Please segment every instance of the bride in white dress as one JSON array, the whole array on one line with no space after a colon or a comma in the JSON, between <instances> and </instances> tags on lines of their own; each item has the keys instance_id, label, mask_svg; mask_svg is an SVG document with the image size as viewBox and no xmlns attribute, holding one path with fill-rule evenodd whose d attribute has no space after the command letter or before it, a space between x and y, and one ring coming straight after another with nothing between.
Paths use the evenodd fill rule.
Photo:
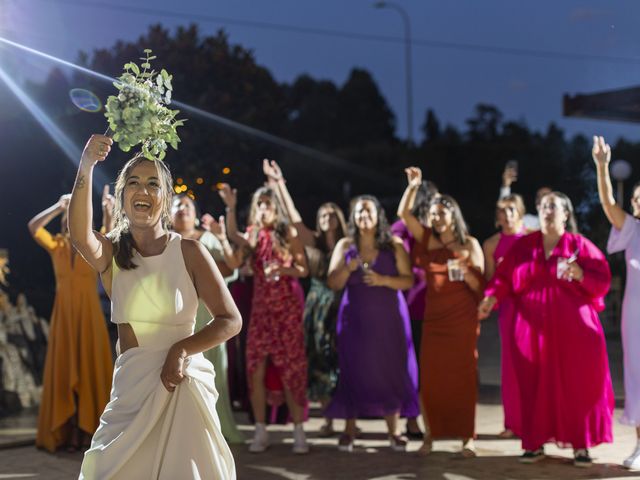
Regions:
<instances>
[{"instance_id":1,"label":"bride in white dress","mask_svg":"<svg viewBox=\"0 0 640 480\"><path fill-rule=\"evenodd\" d=\"M111 397L100 420L100 424L85 455L80 474L80 479L236 479L235 466L231 452L222 435L215 405L218 395L214 385L215 372L212 365L201 353L240 333L242 320L222 277L210 255L200 243L168 231L173 182L165 164L137 157L129 161L119 173L115 188L115 228L108 237L92 230L92 175L95 165L106 158L113 142L108 136L92 135L83 152L70 204L69 223L71 238L76 248L101 275L104 286L112 301L112 321L118 325L118 355L115 365ZM193 334L199 298L203 301L214 319L206 327Z\"/></svg>"}]
</instances>

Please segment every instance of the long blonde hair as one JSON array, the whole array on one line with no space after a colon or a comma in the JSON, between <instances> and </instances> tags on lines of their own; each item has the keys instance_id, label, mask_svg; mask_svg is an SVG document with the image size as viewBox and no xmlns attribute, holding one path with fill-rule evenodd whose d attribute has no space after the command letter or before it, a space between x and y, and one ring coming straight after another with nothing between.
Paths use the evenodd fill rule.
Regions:
<instances>
[{"instance_id":1,"label":"long blonde hair","mask_svg":"<svg viewBox=\"0 0 640 480\"><path fill-rule=\"evenodd\" d=\"M152 162L156 167L161 186L162 196L162 207L160 220L164 229L168 229L171 224L171 206L173 195L173 182L171 174L166 164L161 161L151 161L139 154L126 163L119 173L115 185L114 228L108 235L114 246L114 258L119 268L126 270L138 268L132 261L133 255L134 241L130 231L130 224L124 210L124 190L127 181L135 167L143 162Z\"/></svg>"}]
</instances>

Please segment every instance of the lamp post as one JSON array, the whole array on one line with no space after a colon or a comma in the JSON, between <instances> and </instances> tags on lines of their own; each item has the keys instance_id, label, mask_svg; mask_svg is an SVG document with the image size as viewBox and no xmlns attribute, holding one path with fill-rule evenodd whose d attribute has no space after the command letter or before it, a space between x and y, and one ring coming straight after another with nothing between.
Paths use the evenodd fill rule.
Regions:
<instances>
[{"instance_id":1,"label":"lamp post","mask_svg":"<svg viewBox=\"0 0 640 480\"><path fill-rule=\"evenodd\" d=\"M611 175L617 182L617 204L622 208L624 204L624 181L630 177L632 172L632 168L629 162L625 160L620 159L612 162L610 168Z\"/></svg>"},{"instance_id":2,"label":"lamp post","mask_svg":"<svg viewBox=\"0 0 640 480\"><path fill-rule=\"evenodd\" d=\"M387 8L397 11L400 15L403 21L404 26L405 48L406 104L408 138L409 142L413 143L413 113L412 105L413 101L412 94L412 66L411 43L411 32L410 17L403 7L393 2L389 2L382 0L374 2L373 6L380 9Z\"/></svg>"}]
</instances>

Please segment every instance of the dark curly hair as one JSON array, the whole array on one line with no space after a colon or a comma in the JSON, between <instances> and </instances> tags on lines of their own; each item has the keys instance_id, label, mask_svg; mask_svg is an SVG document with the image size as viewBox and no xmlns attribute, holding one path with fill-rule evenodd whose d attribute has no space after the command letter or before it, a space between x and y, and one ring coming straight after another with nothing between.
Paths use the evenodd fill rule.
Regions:
<instances>
[{"instance_id":1,"label":"dark curly hair","mask_svg":"<svg viewBox=\"0 0 640 480\"><path fill-rule=\"evenodd\" d=\"M434 197L439 193L437 185L433 182L429 181L423 181L417 191L414 201L414 205L411 212L423 225L427 225L428 223L429 208Z\"/></svg>"},{"instance_id":2,"label":"dark curly hair","mask_svg":"<svg viewBox=\"0 0 640 480\"><path fill-rule=\"evenodd\" d=\"M469 234L468 227L465 221L458 203L454 198L449 195L442 194L433 198L429 208L434 205L440 204L450 211L452 215L453 227L453 232L458 242L462 245L466 244ZM440 242L441 240L439 234L433 229L433 234Z\"/></svg>"},{"instance_id":3,"label":"dark curly hair","mask_svg":"<svg viewBox=\"0 0 640 480\"><path fill-rule=\"evenodd\" d=\"M384 209L377 198L371 195L360 195L351 201L351 209L348 226L348 234L356 246L359 246L360 233L355 223L355 208L359 202L366 201L373 203L376 209L378 220L376 227L375 240L376 247L380 250L393 250L393 239L389 223Z\"/></svg>"}]
</instances>

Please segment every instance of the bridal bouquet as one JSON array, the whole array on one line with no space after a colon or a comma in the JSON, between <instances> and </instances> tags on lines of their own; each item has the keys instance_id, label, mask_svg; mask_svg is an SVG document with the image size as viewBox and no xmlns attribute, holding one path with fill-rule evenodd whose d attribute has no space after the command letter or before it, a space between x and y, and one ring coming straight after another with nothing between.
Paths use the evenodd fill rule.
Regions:
<instances>
[{"instance_id":1,"label":"bridal bouquet","mask_svg":"<svg viewBox=\"0 0 640 480\"><path fill-rule=\"evenodd\" d=\"M105 112L109 125L110 134L122 151L127 152L140 143L142 155L149 160L164 160L168 144L177 149L180 141L176 129L184 124L184 120L175 120L179 110L172 110L167 107L171 102L172 88L171 82L172 78L164 68L158 72L151 69L151 61L155 59L150 49L144 49L145 56L140 66L133 62L124 65L125 72L113 83L120 93L108 97L105 108Z\"/></svg>"}]
</instances>

